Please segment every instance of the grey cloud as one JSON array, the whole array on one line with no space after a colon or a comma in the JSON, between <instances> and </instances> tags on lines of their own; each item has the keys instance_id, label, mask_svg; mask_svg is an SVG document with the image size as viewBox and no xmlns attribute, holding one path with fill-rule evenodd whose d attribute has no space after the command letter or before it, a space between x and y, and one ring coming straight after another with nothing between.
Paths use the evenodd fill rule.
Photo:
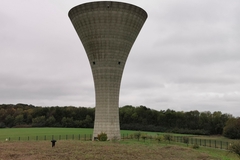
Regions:
<instances>
[{"instance_id":1,"label":"grey cloud","mask_svg":"<svg viewBox=\"0 0 240 160\"><path fill-rule=\"evenodd\" d=\"M240 4L238 0L195 0L164 0L160 1L156 0L144 1L131 0L125 2L137 5L145 9L149 16L138 37L130 53L124 70L120 93L120 105L130 104L138 106L143 105L157 110L170 108L176 110L222 111L240 116L239 107L240 73L239 75L240 61L239 51L240 33L239 8ZM0 19L1 23L0 30L0 103L27 103L46 106L55 105L95 106L94 85L91 70L85 51L67 15L69 9L81 3L89 2L84 0L62 1L15 1L3 0L0 10Z\"/></svg>"}]
</instances>

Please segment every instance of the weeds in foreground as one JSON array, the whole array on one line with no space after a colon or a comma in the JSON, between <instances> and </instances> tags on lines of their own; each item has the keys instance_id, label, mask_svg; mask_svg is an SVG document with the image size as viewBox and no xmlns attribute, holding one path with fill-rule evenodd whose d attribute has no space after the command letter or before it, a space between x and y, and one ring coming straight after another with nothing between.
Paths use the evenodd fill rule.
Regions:
<instances>
[{"instance_id":1,"label":"weeds in foreground","mask_svg":"<svg viewBox=\"0 0 240 160\"><path fill-rule=\"evenodd\" d=\"M238 155L238 156L240 160L240 142L236 142L230 145L229 152L233 153L237 155Z\"/></svg>"}]
</instances>

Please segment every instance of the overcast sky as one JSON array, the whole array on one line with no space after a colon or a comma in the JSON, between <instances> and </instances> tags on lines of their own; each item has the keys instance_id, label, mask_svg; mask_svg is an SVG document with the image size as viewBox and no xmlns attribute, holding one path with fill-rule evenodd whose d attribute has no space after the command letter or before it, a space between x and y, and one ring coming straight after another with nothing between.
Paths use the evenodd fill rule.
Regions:
<instances>
[{"instance_id":1,"label":"overcast sky","mask_svg":"<svg viewBox=\"0 0 240 160\"><path fill-rule=\"evenodd\" d=\"M146 10L148 17L129 55L123 74L120 93L120 106L129 105L137 106L142 105L152 109L161 110L172 109L178 111L189 111L193 110L229 113L235 116L240 116L240 0L134 0L120 0L123 2L132 3ZM94 84L90 67L85 51L68 17L68 12L72 7L91 1L81 0L1 0L0 5L0 104L11 104L22 103L40 106L74 106L95 107L95 101Z\"/></svg>"}]
</instances>

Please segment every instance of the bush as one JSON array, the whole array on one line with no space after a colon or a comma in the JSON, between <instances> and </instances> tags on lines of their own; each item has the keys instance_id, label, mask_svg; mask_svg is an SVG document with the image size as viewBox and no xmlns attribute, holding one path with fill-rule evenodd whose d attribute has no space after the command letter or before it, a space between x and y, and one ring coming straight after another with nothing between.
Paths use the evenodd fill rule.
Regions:
<instances>
[{"instance_id":1,"label":"bush","mask_svg":"<svg viewBox=\"0 0 240 160\"><path fill-rule=\"evenodd\" d=\"M226 123L226 127L225 125L223 132L223 136L233 139L240 139L240 134L239 129L240 131L240 118L233 118L229 119Z\"/></svg>"},{"instance_id":2,"label":"bush","mask_svg":"<svg viewBox=\"0 0 240 160\"><path fill-rule=\"evenodd\" d=\"M199 149L200 148L198 144L195 144L191 147L194 149Z\"/></svg>"},{"instance_id":3,"label":"bush","mask_svg":"<svg viewBox=\"0 0 240 160\"><path fill-rule=\"evenodd\" d=\"M174 129L169 131L169 132L183 134L187 134L202 135L210 135L210 132L206 130L202 129L191 129L183 128L185 129L181 128L174 128Z\"/></svg>"},{"instance_id":4,"label":"bush","mask_svg":"<svg viewBox=\"0 0 240 160\"><path fill-rule=\"evenodd\" d=\"M139 139L141 136L141 132L137 132L135 133L134 134L134 138L139 140Z\"/></svg>"},{"instance_id":5,"label":"bush","mask_svg":"<svg viewBox=\"0 0 240 160\"><path fill-rule=\"evenodd\" d=\"M172 139L171 135L169 134L165 134L164 136L164 140L168 141L170 144L170 142Z\"/></svg>"},{"instance_id":6,"label":"bush","mask_svg":"<svg viewBox=\"0 0 240 160\"><path fill-rule=\"evenodd\" d=\"M98 140L101 141L107 141L107 137L108 138L106 133L102 132L99 134L98 135Z\"/></svg>"},{"instance_id":7,"label":"bush","mask_svg":"<svg viewBox=\"0 0 240 160\"><path fill-rule=\"evenodd\" d=\"M185 136L183 138L183 142L187 144L188 146L189 141L189 137Z\"/></svg>"},{"instance_id":8,"label":"bush","mask_svg":"<svg viewBox=\"0 0 240 160\"><path fill-rule=\"evenodd\" d=\"M238 143L234 143L230 145L229 151L236 154L240 157L240 142L236 142Z\"/></svg>"},{"instance_id":9,"label":"bush","mask_svg":"<svg viewBox=\"0 0 240 160\"><path fill-rule=\"evenodd\" d=\"M140 138L144 139L144 143L145 141L145 139L148 138L147 134L144 134L140 136L142 137Z\"/></svg>"},{"instance_id":10,"label":"bush","mask_svg":"<svg viewBox=\"0 0 240 160\"><path fill-rule=\"evenodd\" d=\"M6 127L4 123L2 122L0 122L0 128L5 128Z\"/></svg>"},{"instance_id":11,"label":"bush","mask_svg":"<svg viewBox=\"0 0 240 160\"><path fill-rule=\"evenodd\" d=\"M156 136L155 138L158 142L159 143L165 138L161 135Z\"/></svg>"}]
</instances>

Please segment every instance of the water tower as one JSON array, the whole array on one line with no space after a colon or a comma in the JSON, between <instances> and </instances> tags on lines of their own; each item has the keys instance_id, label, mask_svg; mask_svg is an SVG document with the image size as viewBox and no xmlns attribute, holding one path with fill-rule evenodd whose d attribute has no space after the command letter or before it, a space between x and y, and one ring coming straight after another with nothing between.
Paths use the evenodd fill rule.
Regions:
<instances>
[{"instance_id":1,"label":"water tower","mask_svg":"<svg viewBox=\"0 0 240 160\"><path fill-rule=\"evenodd\" d=\"M121 139L119 120L119 94L122 75L127 58L132 47L147 17L147 13L143 9L131 4L119 2L105 1L94 2L86 3L76 6L69 11L69 17L83 45L88 57L92 71L94 81L96 106L95 109L95 116L93 137L95 137L102 132L106 133L109 139Z\"/></svg>"}]
</instances>

